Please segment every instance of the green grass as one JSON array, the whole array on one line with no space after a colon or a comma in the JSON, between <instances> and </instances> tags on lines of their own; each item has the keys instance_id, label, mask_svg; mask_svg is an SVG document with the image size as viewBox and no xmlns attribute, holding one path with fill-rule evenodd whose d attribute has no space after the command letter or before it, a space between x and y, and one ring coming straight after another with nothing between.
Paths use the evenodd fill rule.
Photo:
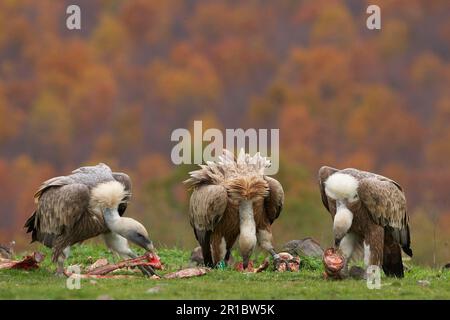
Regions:
<instances>
[{"instance_id":1,"label":"green grass","mask_svg":"<svg viewBox=\"0 0 450 320\"><path fill-rule=\"evenodd\" d=\"M132 279L81 279L81 290L70 290L66 288L66 279L54 276L55 268L50 261L50 251L43 250L47 256L40 269L32 271L12 270L0 270L0 299L94 299L104 295L116 299L450 299L450 272L434 270L425 267L413 266L407 271L404 279L395 279L382 277L382 288L378 290L369 290L364 280L327 281L323 279L321 262L316 259L303 259L299 273L265 271L257 274L246 274L237 272L231 269L213 271L204 276L186 279L160 280L145 278L138 273L131 273L137 276ZM75 246L67 265L76 264L86 266L100 257L107 257L109 261L119 261L102 246L92 245ZM177 249L160 249L159 254L166 267L162 274L188 266L190 253ZM426 280L431 283L427 286L420 286L418 280ZM159 287L154 293L146 292L151 288ZM257 262L261 262L262 256L257 256Z\"/></svg>"}]
</instances>

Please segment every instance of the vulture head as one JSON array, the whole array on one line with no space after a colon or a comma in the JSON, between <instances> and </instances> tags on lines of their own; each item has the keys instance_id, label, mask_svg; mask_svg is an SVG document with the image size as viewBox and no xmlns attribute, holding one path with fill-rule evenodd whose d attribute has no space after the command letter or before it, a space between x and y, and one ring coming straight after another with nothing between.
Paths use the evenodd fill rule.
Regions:
<instances>
[{"instance_id":1,"label":"vulture head","mask_svg":"<svg viewBox=\"0 0 450 320\"><path fill-rule=\"evenodd\" d=\"M353 219L353 212L357 211L361 205L358 194L358 180L351 175L340 173L333 173L325 182L325 194L336 201L336 212L333 223L333 229L335 245L338 247L342 239L348 232L352 225Z\"/></svg>"},{"instance_id":2,"label":"vulture head","mask_svg":"<svg viewBox=\"0 0 450 320\"><path fill-rule=\"evenodd\" d=\"M154 247L152 242L149 238L148 233L144 226L134 219L126 217L121 217L118 210L121 203L130 196L125 190L124 185L117 181L111 181L97 185L93 190L92 188L92 193L90 206L96 210L100 210L107 226L111 231L116 233L127 239L131 242L141 247L150 252L154 252Z\"/></svg>"}]
</instances>

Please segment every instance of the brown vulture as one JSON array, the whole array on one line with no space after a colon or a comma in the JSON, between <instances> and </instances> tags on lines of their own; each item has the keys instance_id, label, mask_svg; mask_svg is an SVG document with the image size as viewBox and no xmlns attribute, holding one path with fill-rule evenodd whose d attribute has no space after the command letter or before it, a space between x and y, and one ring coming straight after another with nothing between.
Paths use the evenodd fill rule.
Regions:
<instances>
[{"instance_id":1,"label":"brown vulture","mask_svg":"<svg viewBox=\"0 0 450 320\"><path fill-rule=\"evenodd\" d=\"M189 212L190 222L202 250L205 264L209 266L214 266L221 261L228 262L232 248L238 238L240 252L243 259L243 269L247 268L251 254L257 244L271 254L277 263L281 259L273 249L271 225L279 216L283 206L284 194L281 184L276 180L264 174L265 168L270 167L270 161L258 153L253 156L245 153L242 148L237 160L230 151L224 149L222 154L217 162L208 162L199 169L190 173L190 178L184 182L193 190L190 200L190 208Z\"/></svg>"}]
</instances>

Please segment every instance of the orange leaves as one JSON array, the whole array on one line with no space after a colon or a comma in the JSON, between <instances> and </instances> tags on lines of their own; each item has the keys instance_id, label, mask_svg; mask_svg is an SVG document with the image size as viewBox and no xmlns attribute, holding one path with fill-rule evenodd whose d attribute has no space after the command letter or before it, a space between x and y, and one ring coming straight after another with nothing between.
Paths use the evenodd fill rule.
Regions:
<instances>
[{"instance_id":1,"label":"orange leaves","mask_svg":"<svg viewBox=\"0 0 450 320\"><path fill-rule=\"evenodd\" d=\"M66 172L79 165L103 161L115 168L129 171L135 180L136 214L149 214L149 221L153 223L153 211L175 224L180 243L193 240L182 209L186 202L184 190L177 185L186 175L186 167L173 167L168 158L171 149L170 132L177 127L191 128L194 120L203 120L203 128L279 128L281 161L290 194L286 223L282 235L322 221L320 215L307 215L307 211L319 212L314 175L321 164L342 167L351 166L379 172L398 179L408 190L413 208L423 203L427 193L432 194L442 212L449 212L447 189L450 177L450 57L450 23L444 18L450 11L447 1L384 1L382 7L382 30L367 31L365 10L370 1L319 0L315 1L190 1L170 0L84 1L82 8L82 30L78 32L67 31L64 22L64 2L51 0L24 1L0 1L0 184L4 190L0 197L2 207L0 225L6 215L10 220L23 219L31 208L29 196L40 181L54 174ZM159 218L156 225L164 231L154 237L173 243L172 225ZM304 202L308 203L305 216L288 213L300 211ZM305 227L302 231L315 233L317 228Z\"/></svg>"},{"instance_id":2,"label":"orange leaves","mask_svg":"<svg viewBox=\"0 0 450 320\"><path fill-rule=\"evenodd\" d=\"M41 182L56 174L49 164L33 162L28 156L20 156L10 161L0 160L0 184L1 188L0 199L0 206L2 207L0 223L0 229L4 227L16 234L22 230L23 223L32 212L34 205L33 195Z\"/></svg>"},{"instance_id":3,"label":"orange leaves","mask_svg":"<svg viewBox=\"0 0 450 320\"><path fill-rule=\"evenodd\" d=\"M213 103L217 102L221 93L221 84L211 63L201 53L197 52L184 43L175 48L171 53L172 60L167 62L157 61L151 64L148 70L147 76L149 80L149 85L154 85L154 91L162 104L168 106L173 107L182 104L194 104L200 107L206 108L210 107Z\"/></svg>"},{"instance_id":4,"label":"orange leaves","mask_svg":"<svg viewBox=\"0 0 450 320\"><path fill-rule=\"evenodd\" d=\"M430 88L437 85L442 81L445 76L446 67L444 62L438 56L431 52L427 52L422 54L415 58L411 67L411 75L412 79L417 86L422 87ZM447 66L447 73L450 77L450 71Z\"/></svg>"},{"instance_id":5,"label":"orange leaves","mask_svg":"<svg viewBox=\"0 0 450 320\"><path fill-rule=\"evenodd\" d=\"M175 22L175 16L182 3L178 0L159 1L157 0L131 0L125 2L120 9L120 18L128 32L128 36L135 41L144 41L151 44L159 42L164 42L166 38L170 36L172 26Z\"/></svg>"},{"instance_id":6,"label":"orange leaves","mask_svg":"<svg viewBox=\"0 0 450 320\"><path fill-rule=\"evenodd\" d=\"M43 92L36 100L32 108L28 118L31 134L34 141L39 143L41 146L50 145L55 148L60 152L72 142L74 127L68 108L64 106L64 102L52 93L48 92Z\"/></svg>"},{"instance_id":7,"label":"orange leaves","mask_svg":"<svg viewBox=\"0 0 450 320\"><path fill-rule=\"evenodd\" d=\"M198 39L201 43L205 43L219 41L227 37L241 37L249 40L257 38L264 33L273 22L269 13L264 6L256 6L244 1L238 5L230 4L225 1L216 2L197 3L194 14L188 24L188 28L191 32L196 40Z\"/></svg>"},{"instance_id":8,"label":"orange leaves","mask_svg":"<svg viewBox=\"0 0 450 320\"><path fill-rule=\"evenodd\" d=\"M294 87L298 94L314 99L334 99L348 86L352 85L352 74L350 68L350 57L343 52L331 46L326 47L321 46L308 49L299 48L295 47L291 49L289 60L279 68L279 79Z\"/></svg>"},{"instance_id":9,"label":"orange leaves","mask_svg":"<svg viewBox=\"0 0 450 320\"><path fill-rule=\"evenodd\" d=\"M20 133L20 128L23 122L25 115L20 109L15 108L11 105L7 99L4 94L3 88L0 85L0 145L3 143L16 136Z\"/></svg>"},{"instance_id":10,"label":"orange leaves","mask_svg":"<svg viewBox=\"0 0 450 320\"><path fill-rule=\"evenodd\" d=\"M403 21L399 20L389 20L383 23L382 31L379 35L378 42L380 54L381 54L385 57L389 58L401 55L405 53L408 49L410 44L411 31L409 25Z\"/></svg>"},{"instance_id":11,"label":"orange leaves","mask_svg":"<svg viewBox=\"0 0 450 320\"><path fill-rule=\"evenodd\" d=\"M351 42L355 40L356 30L355 22L352 18L351 14L345 5L338 3L329 3L324 5L318 14L318 16L313 23L311 34L311 40L313 44L325 43L332 44L343 47L350 45Z\"/></svg>"},{"instance_id":12,"label":"orange leaves","mask_svg":"<svg viewBox=\"0 0 450 320\"><path fill-rule=\"evenodd\" d=\"M313 165L314 159L317 154L316 144L319 131L318 123L313 119L306 108L302 106L290 106L283 108L280 114L279 125L281 129L281 144L298 162L306 162L310 165Z\"/></svg>"}]
</instances>

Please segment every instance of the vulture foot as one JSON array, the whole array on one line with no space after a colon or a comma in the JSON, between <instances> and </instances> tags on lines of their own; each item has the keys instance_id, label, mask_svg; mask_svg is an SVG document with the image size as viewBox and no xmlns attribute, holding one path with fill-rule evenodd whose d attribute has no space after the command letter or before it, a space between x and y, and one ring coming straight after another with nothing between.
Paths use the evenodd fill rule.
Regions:
<instances>
[{"instance_id":1,"label":"vulture foot","mask_svg":"<svg viewBox=\"0 0 450 320\"><path fill-rule=\"evenodd\" d=\"M145 265L141 266L138 266L138 267L144 275L150 277L154 275L159 276L154 270L151 266Z\"/></svg>"}]
</instances>

